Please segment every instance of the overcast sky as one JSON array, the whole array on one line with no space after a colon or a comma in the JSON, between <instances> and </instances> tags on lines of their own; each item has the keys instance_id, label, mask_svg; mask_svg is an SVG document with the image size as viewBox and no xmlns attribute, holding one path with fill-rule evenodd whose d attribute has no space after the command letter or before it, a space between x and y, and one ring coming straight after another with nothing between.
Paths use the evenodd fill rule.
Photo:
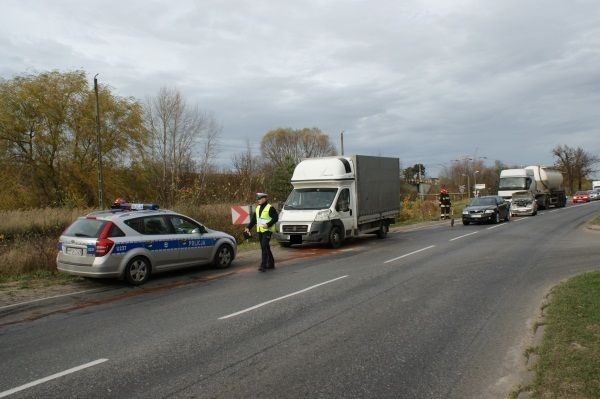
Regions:
<instances>
[{"instance_id":1,"label":"overcast sky","mask_svg":"<svg viewBox=\"0 0 600 399\"><path fill-rule=\"evenodd\" d=\"M275 127L319 127L340 148L340 132L344 131L344 154L398 156L405 167L422 162L434 176L442 166L462 157L486 157L488 166L496 159L508 164L553 164L552 149L560 144L578 147L600 157L600 3L596 0L493 0L295 1L141 1L60 1L2 0L0 15L0 78L9 79L20 74L83 69L91 79L98 72L100 84L110 85L116 95L145 99L156 94L161 87L178 88L189 103L213 113L223 128L218 163L229 168L233 154L245 151L247 141L258 155L261 136Z\"/></svg>"}]
</instances>

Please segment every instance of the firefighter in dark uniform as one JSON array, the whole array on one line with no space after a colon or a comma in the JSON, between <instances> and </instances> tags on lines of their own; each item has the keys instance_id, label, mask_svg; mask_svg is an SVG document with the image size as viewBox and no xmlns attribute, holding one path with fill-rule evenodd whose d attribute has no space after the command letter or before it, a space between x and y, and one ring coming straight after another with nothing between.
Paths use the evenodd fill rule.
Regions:
<instances>
[{"instance_id":1,"label":"firefighter in dark uniform","mask_svg":"<svg viewBox=\"0 0 600 399\"><path fill-rule=\"evenodd\" d=\"M439 196L440 207L440 211L441 219L450 219L450 215L451 201L450 196L447 189L443 186L442 187Z\"/></svg>"}]
</instances>

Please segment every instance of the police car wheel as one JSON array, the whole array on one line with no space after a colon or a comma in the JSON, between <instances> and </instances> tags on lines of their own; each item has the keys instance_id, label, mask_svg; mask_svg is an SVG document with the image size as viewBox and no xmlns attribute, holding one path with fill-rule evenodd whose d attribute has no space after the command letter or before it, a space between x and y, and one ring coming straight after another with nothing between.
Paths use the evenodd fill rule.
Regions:
<instances>
[{"instance_id":1,"label":"police car wheel","mask_svg":"<svg viewBox=\"0 0 600 399\"><path fill-rule=\"evenodd\" d=\"M133 285L140 285L145 283L149 279L151 271L151 267L149 262L147 258L141 257L136 257L129 261L125 269L124 273L124 277L127 282Z\"/></svg>"},{"instance_id":2,"label":"police car wheel","mask_svg":"<svg viewBox=\"0 0 600 399\"><path fill-rule=\"evenodd\" d=\"M218 268L226 268L230 266L232 262L233 258L233 251L231 246L224 244L219 247L215 255L214 262L214 266Z\"/></svg>"}]
</instances>

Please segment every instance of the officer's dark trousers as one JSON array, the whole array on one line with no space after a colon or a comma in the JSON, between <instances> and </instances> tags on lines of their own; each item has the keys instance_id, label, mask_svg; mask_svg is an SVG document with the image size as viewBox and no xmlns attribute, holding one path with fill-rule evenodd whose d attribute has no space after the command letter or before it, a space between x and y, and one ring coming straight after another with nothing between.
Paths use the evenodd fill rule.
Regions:
<instances>
[{"instance_id":1,"label":"officer's dark trousers","mask_svg":"<svg viewBox=\"0 0 600 399\"><path fill-rule=\"evenodd\" d=\"M261 252L262 254L261 259L261 263L260 268L262 269L275 268L274 262L274 258L270 246L270 240L273 232L266 232L262 233L258 232L261 248Z\"/></svg>"}]
</instances>

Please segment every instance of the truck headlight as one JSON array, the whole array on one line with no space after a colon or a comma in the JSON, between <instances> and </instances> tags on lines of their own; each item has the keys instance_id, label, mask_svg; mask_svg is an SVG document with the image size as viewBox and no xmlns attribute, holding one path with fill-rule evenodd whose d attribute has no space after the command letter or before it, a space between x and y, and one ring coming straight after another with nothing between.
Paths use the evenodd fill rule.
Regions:
<instances>
[{"instance_id":1,"label":"truck headlight","mask_svg":"<svg viewBox=\"0 0 600 399\"><path fill-rule=\"evenodd\" d=\"M329 220L330 211L329 209L327 210L323 210L316 213L314 221L325 221Z\"/></svg>"}]
</instances>

